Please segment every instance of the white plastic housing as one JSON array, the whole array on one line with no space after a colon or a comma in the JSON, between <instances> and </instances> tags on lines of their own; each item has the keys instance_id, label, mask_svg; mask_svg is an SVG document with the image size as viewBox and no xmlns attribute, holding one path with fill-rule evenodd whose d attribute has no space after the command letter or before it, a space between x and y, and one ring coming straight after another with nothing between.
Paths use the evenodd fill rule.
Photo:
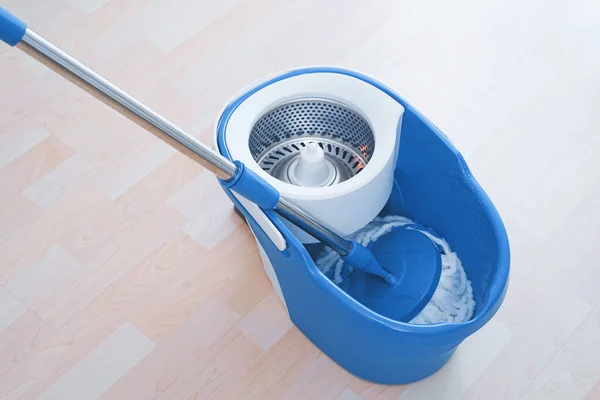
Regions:
<instances>
[{"instance_id":1,"label":"white plastic housing","mask_svg":"<svg viewBox=\"0 0 600 400\"><path fill-rule=\"evenodd\" d=\"M393 184L393 173L396 163L399 135L404 109L400 104L379 89L354 77L332 73L312 73L287 78L267 86L249 97L234 111L229 120L225 134L226 143L234 160L239 160L276 188L282 195L295 203L309 213L320 222L341 235L349 235L360 229L373 219L381 210L389 198ZM368 121L372 128L375 139L375 149L371 159L359 174L346 181L326 187L307 187L297 186L277 179L261 169L251 155L248 143L251 130L254 124L262 115L283 102L302 98L320 98L329 99L346 104ZM317 240L285 221L287 226L302 243L315 243Z\"/></svg>"}]
</instances>

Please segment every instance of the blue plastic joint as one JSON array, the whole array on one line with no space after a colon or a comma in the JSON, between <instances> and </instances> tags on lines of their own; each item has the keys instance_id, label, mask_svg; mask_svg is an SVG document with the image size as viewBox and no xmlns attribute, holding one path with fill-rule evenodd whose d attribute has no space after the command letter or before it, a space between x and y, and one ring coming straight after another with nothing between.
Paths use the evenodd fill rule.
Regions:
<instances>
[{"instance_id":1,"label":"blue plastic joint","mask_svg":"<svg viewBox=\"0 0 600 400\"><path fill-rule=\"evenodd\" d=\"M369 273L376 275L384 279L386 283L392 286L396 285L397 281L395 276L381 266L371 251L357 242L353 241L351 250L347 255L342 258L345 262L354 268Z\"/></svg>"},{"instance_id":2,"label":"blue plastic joint","mask_svg":"<svg viewBox=\"0 0 600 400\"><path fill-rule=\"evenodd\" d=\"M264 209L274 209L278 202L280 197L279 192L272 186L250 169L246 168L244 164L238 161L233 161L237 167L236 174L228 180L222 181L224 186L238 193L252 202Z\"/></svg>"},{"instance_id":3,"label":"blue plastic joint","mask_svg":"<svg viewBox=\"0 0 600 400\"><path fill-rule=\"evenodd\" d=\"M0 6L0 40L11 46L15 46L20 42L24 35L26 31L27 27L25 23L12 14L7 11L7 10Z\"/></svg>"}]
</instances>

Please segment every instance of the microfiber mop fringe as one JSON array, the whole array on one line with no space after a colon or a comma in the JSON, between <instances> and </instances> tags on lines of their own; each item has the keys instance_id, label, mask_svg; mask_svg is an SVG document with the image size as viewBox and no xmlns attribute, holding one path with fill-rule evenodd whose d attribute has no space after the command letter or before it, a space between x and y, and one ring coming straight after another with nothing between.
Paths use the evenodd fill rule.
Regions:
<instances>
[{"instance_id":1,"label":"microfiber mop fringe","mask_svg":"<svg viewBox=\"0 0 600 400\"><path fill-rule=\"evenodd\" d=\"M411 229L420 231L424 234L437 246L441 256L442 269L439 283L430 301L425 307L410 323L417 324L456 323L465 322L471 319L474 313L475 303L471 283L468 279L461 262L456 253L452 251L447 242L430 231L418 225L408 218L400 216L387 216L376 218L362 229L350 236L350 239L357 241L364 246L368 245L395 228ZM326 247L317 258L316 264L324 274L330 278L335 283L339 285L352 274L352 268L346 265L337 253Z\"/></svg>"}]
</instances>

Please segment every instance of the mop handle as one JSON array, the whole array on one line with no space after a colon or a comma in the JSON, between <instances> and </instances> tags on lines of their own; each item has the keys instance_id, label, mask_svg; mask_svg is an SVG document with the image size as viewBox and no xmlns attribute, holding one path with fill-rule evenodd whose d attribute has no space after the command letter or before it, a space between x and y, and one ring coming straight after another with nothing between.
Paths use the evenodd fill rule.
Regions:
<instances>
[{"instance_id":1,"label":"mop handle","mask_svg":"<svg viewBox=\"0 0 600 400\"><path fill-rule=\"evenodd\" d=\"M0 39L11 46L15 46L86 91L160 139L205 167L226 182L232 180L241 181L237 188L230 187L262 207L271 209L323 242L344 257L352 252L353 244L322 225L308 214L284 198L268 183L238 162L232 162L185 132L181 129L120 89L28 28L24 23L0 6ZM243 184L239 176L249 177Z\"/></svg>"}]
</instances>

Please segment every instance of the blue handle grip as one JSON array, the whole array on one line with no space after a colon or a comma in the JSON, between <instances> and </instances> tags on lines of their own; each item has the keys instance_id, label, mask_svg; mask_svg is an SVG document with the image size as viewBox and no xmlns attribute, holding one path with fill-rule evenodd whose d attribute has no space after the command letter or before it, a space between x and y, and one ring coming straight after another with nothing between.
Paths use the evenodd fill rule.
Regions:
<instances>
[{"instance_id":1,"label":"blue handle grip","mask_svg":"<svg viewBox=\"0 0 600 400\"><path fill-rule=\"evenodd\" d=\"M15 46L20 42L24 35L27 27L26 24L0 6L0 40L11 46Z\"/></svg>"},{"instance_id":2,"label":"blue handle grip","mask_svg":"<svg viewBox=\"0 0 600 400\"><path fill-rule=\"evenodd\" d=\"M226 181L222 181L225 187L235 191L246 198L264 209L271 209L275 208L279 200L280 196L279 192L267 182L250 169L246 168L244 164L239 161L234 161L234 164L237 166L236 175Z\"/></svg>"}]
</instances>

